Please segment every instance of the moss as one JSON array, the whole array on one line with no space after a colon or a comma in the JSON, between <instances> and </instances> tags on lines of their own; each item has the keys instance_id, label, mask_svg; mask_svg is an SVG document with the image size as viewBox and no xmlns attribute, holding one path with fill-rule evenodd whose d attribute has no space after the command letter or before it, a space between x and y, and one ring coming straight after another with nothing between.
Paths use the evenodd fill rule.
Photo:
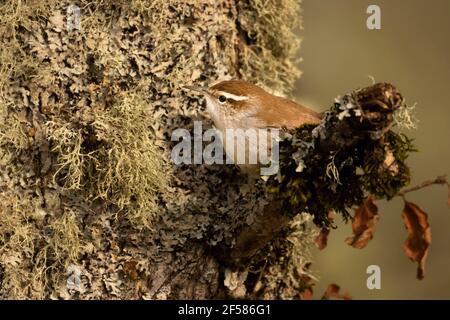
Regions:
<instances>
[{"instance_id":1,"label":"moss","mask_svg":"<svg viewBox=\"0 0 450 320\"><path fill-rule=\"evenodd\" d=\"M340 117L346 110L344 106L354 106L358 105L352 93L334 104L319 127L312 125L305 125L290 132L280 144L280 176L268 179L267 189L282 200L286 215L295 215L300 212L308 212L314 216L314 222L319 226L330 226L331 222L328 218L328 212L334 211L342 216L345 221L350 218L349 209L360 204L369 193L380 199L390 199L398 193L400 189L408 184L410 179L410 171L405 162L410 152L415 151L411 140L405 136L390 130L381 138L375 138L379 133L363 130L363 138L359 138L348 126L360 123L362 129L366 124L359 119L361 111L355 112L358 108L348 111L346 118ZM321 130L328 126L327 139L336 143L331 147L320 147L328 143L322 135ZM389 117L382 115L383 119L391 121ZM342 133L338 132L338 128L343 128Z\"/></svg>"},{"instance_id":2,"label":"moss","mask_svg":"<svg viewBox=\"0 0 450 320\"><path fill-rule=\"evenodd\" d=\"M396 125L401 129L406 129L408 130L417 128L418 119L416 118L415 113L416 104L411 105L407 105L406 103L394 113L394 117L395 125Z\"/></svg>"},{"instance_id":3,"label":"moss","mask_svg":"<svg viewBox=\"0 0 450 320\"><path fill-rule=\"evenodd\" d=\"M405 135L390 131L386 134L384 142L387 144L383 150L380 145L373 144L367 151L362 161L365 174L361 178L361 183L365 190L379 199L384 199L391 200L399 191L399 190L410 183L410 170L406 163L409 153L417 151L414 146L412 140ZM388 151L393 153L393 157L395 161L393 169L385 166L385 156Z\"/></svg>"}]
</instances>

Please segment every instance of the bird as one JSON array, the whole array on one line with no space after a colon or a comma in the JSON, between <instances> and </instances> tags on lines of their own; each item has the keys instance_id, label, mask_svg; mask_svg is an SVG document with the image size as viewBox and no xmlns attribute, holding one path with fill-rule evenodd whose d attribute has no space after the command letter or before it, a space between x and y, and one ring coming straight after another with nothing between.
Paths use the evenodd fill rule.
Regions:
<instances>
[{"instance_id":1,"label":"bird","mask_svg":"<svg viewBox=\"0 0 450 320\"><path fill-rule=\"evenodd\" d=\"M258 86L247 81L241 80L228 80L221 81L207 88L192 86L184 86L185 89L199 93L205 97L207 110L217 130L221 133L223 146L226 154L231 156L236 163L239 147L243 147L243 140L239 143L239 137L236 137L234 143L225 139L227 130L253 130L266 132L270 133L270 130L289 130L307 124L319 124L323 118L323 114L315 111L307 107L283 97L277 96L270 93ZM258 156L251 152L255 149L257 154L261 151L257 147L253 149L250 146L258 144L258 141L252 141L251 137L245 140L246 146L245 163L237 163L242 168L250 172L254 172L254 165L259 163L248 162ZM267 137L269 142L274 137L269 135ZM269 147L270 152L270 143L268 143Z\"/></svg>"}]
</instances>

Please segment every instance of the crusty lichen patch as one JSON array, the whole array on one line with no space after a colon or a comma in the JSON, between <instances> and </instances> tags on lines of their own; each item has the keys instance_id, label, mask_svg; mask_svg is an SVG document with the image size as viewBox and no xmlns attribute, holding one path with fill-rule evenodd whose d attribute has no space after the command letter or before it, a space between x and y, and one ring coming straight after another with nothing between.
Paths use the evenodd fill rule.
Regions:
<instances>
[{"instance_id":1,"label":"crusty lichen patch","mask_svg":"<svg viewBox=\"0 0 450 320\"><path fill-rule=\"evenodd\" d=\"M253 0L237 2L238 12L238 28L242 37L240 41L245 41L246 44L239 53L240 57L239 70L243 77L253 82L259 82L274 91L281 93L289 94L294 85L295 80L301 75L298 68L299 58L298 52L301 42L297 32L301 28L300 9L300 1L294 0L275 1Z\"/></svg>"},{"instance_id":2,"label":"crusty lichen patch","mask_svg":"<svg viewBox=\"0 0 450 320\"><path fill-rule=\"evenodd\" d=\"M29 298L40 299L49 295L48 288L58 285L63 278L66 269L70 263L75 263L85 249L81 236L81 223L79 214L69 207L61 212L53 212L43 209L42 205L46 200L42 194L37 195L12 187L0 194L0 256L2 261L0 270L1 278L0 297L20 299ZM6 183L13 185L14 181L2 181L2 185Z\"/></svg>"},{"instance_id":3,"label":"crusty lichen patch","mask_svg":"<svg viewBox=\"0 0 450 320\"><path fill-rule=\"evenodd\" d=\"M310 268L312 254L310 251L313 244L318 233L312 222L313 216L307 213L302 213L295 216L286 228L273 240L264 248L260 252L253 260L250 266L249 275L247 281L248 293L252 298L267 299L299 299L301 292L311 286L310 280L317 280L316 276ZM287 270L284 272L280 272L280 265L282 270Z\"/></svg>"}]
</instances>

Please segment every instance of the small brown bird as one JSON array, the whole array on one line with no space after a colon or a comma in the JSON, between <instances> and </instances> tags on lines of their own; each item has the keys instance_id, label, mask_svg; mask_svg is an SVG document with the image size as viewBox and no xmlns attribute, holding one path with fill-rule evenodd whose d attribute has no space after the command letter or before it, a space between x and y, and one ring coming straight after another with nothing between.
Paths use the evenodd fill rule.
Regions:
<instances>
[{"instance_id":1,"label":"small brown bird","mask_svg":"<svg viewBox=\"0 0 450 320\"><path fill-rule=\"evenodd\" d=\"M186 88L197 91L205 95L207 103L207 108L213 120L216 127L220 130L228 128L285 128L289 129L294 128L306 123L320 123L322 116L321 114L285 98L273 95L261 88L248 82L239 80L231 80L218 83L205 90L203 88L187 86Z\"/></svg>"},{"instance_id":2,"label":"small brown bird","mask_svg":"<svg viewBox=\"0 0 450 320\"><path fill-rule=\"evenodd\" d=\"M205 96L207 104L207 109L213 121L216 128L225 136L226 129L289 129L297 127L307 123L315 124L321 122L322 114L314 111L308 108L285 98L273 95L261 88L248 82L239 80L231 80L229 81L223 81L214 85L207 89L196 87L186 86L185 88L199 92ZM227 147L224 142L224 147L227 153L229 152Z\"/></svg>"}]
</instances>

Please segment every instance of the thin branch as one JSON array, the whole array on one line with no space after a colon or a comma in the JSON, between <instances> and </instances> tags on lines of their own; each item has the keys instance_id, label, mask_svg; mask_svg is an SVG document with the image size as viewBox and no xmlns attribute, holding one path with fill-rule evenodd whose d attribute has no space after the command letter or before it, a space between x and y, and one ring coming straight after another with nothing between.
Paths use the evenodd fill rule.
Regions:
<instances>
[{"instance_id":1,"label":"thin branch","mask_svg":"<svg viewBox=\"0 0 450 320\"><path fill-rule=\"evenodd\" d=\"M429 186L439 184L437 185L442 185L446 184L449 185L449 181L448 183L446 174L445 175L439 176L433 180L429 180L424 182L419 185L410 188L404 189L405 190L399 192L397 195L398 196L404 197L406 195L405 194L419 190L425 188Z\"/></svg>"}]
</instances>

